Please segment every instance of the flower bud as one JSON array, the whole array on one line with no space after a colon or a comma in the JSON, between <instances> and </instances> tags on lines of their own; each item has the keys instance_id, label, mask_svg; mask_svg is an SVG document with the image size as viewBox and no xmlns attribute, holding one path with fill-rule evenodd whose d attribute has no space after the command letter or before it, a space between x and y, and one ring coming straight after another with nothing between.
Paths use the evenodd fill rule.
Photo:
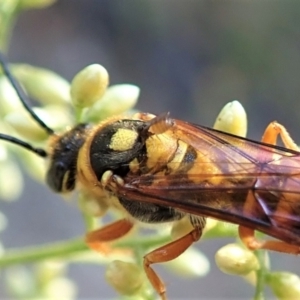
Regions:
<instances>
[{"instance_id":1,"label":"flower bud","mask_svg":"<svg viewBox=\"0 0 300 300\"><path fill-rule=\"evenodd\" d=\"M48 283L45 288L44 291L48 299L57 299L71 300L76 298L77 291L77 287L76 286L70 279L63 277L57 277Z\"/></svg>"},{"instance_id":2,"label":"flower bud","mask_svg":"<svg viewBox=\"0 0 300 300\"><path fill-rule=\"evenodd\" d=\"M245 275L249 273L254 270L256 270L259 268L259 264L258 260L253 252L247 249L246 249L239 245L235 244L228 244L218 250L215 256L215 260L217 265L220 269L222 271L227 274L234 275Z\"/></svg>"},{"instance_id":3,"label":"flower bud","mask_svg":"<svg viewBox=\"0 0 300 300\"><path fill-rule=\"evenodd\" d=\"M74 119L72 115L69 111L69 110L64 107L57 105L46 105L48 106L43 106L43 108L34 108L34 112L40 113L47 125L56 131L62 131L71 126L74 125Z\"/></svg>"},{"instance_id":4,"label":"flower bud","mask_svg":"<svg viewBox=\"0 0 300 300\"><path fill-rule=\"evenodd\" d=\"M5 275L5 285L7 289L10 293L14 295L14 298L20 299L23 298L28 298L34 294L36 287L34 279L32 275L28 269L24 266L19 265L21 266L13 266L7 269L4 275Z\"/></svg>"},{"instance_id":5,"label":"flower bud","mask_svg":"<svg viewBox=\"0 0 300 300\"><path fill-rule=\"evenodd\" d=\"M1 106L0 111L0 115L5 115L8 113L21 109L23 109L23 107L17 94L15 90L11 85L6 77L2 76L0 78L0 100Z\"/></svg>"},{"instance_id":6,"label":"flower bud","mask_svg":"<svg viewBox=\"0 0 300 300\"><path fill-rule=\"evenodd\" d=\"M247 118L246 113L243 107L239 102L240 101L235 100L235 101L230 102L225 105L219 114L216 120L214 125L214 129L220 130L223 131L243 137L245 137L247 132Z\"/></svg>"},{"instance_id":7,"label":"flower bud","mask_svg":"<svg viewBox=\"0 0 300 300\"><path fill-rule=\"evenodd\" d=\"M128 296L133 295L139 292L143 285L145 281L145 275L143 269L136 264L128 262L124 262L119 260L116 260L108 265L105 275L106 279L113 287L116 291L122 295L126 295Z\"/></svg>"},{"instance_id":8,"label":"flower bud","mask_svg":"<svg viewBox=\"0 0 300 300\"><path fill-rule=\"evenodd\" d=\"M206 224L204 228L204 232L210 231L211 230L217 226L218 226L218 223L221 222L215 219L209 218L206 219Z\"/></svg>"},{"instance_id":9,"label":"flower bud","mask_svg":"<svg viewBox=\"0 0 300 300\"><path fill-rule=\"evenodd\" d=\"M48 134L32 117L29 113L24 110L16 110L6 115L4 119L9 125L15 129L18 134L24 138L34 142L43 141L48 138ZM42 108L38 107L32 108L35 114L42 120L51 128L55 130L59 130L63 129L72 124L71 116L68 113L63 107L56 105L50 105Z\"/></svg>"},{"instance_id":10,"label":"flower bud","mask_svg":"<svg viewBox=\"0 0 300 300\"><path fill-rule=\"evenodd\" d=\"M2 161L6 161L8 158L9 157L7 147L5 147L5 143L1 143L0 146L0 162Z\"/></svg>"},{"instance_id":11,"label":"flower bud","mask_svg":"<svg viewBox=\"0 0 300 300\"><path fill-rule=\"evenodd\" d=\"M267 277L266 281L278 299L283 300L288 300L300 299L300 277L295 274L287 272L271 272Z\"/></svg>"},{"instance_id":12,"label":"flower bud","mask_svg":"<svg viewBox=\"0 0 300 300\"><path fill-rule=\"evenodd\" d=\"M105 92L109 82L109 76L107 70L102 66L98 64L93 64L88 66L82 70L77 74L75 76L72 81L71 86L71 96L73 103L76 108L80 108L89 107L102 97Z\"/></svg>"},{"instance_id":13,"label":"flower bud","mask_svg":"<svg viewBox=\"0 0 300 300\"><path fill-rule=\"evenodd\" d=\"M17 199L20 195L22 191L23 187L23 178L19 168L12 160L8 160L4 161L0 161L0 198L8 201Z\"/></svg>"},{"instance_id":14,"label":"flower bud","mask_svg":"<svg viewBox=\"0 0 300 300\"><path fill-rule=\"evenodd\" d=\"M90 216L96 217L100 217L104 215L107 211L109 207L109 206L106 199L107 197L108 196L103 193L103 200L101 197L97 197L97 199L96 199L90 195L84 192L80 192L79 195L78 200L79 206L81 211Z\"/></svg>"},{"instance_id":15,"label":"flower bud","mask_svg":"<svg viewBox=\"0 0 300 300\"><path fill-rule=\"evenodd\" d=\"M208 273L210 269L210 265L208 259L201 252L196 249L192 247L190 247L183 253L180 256L173 260L169 261L164 264L164 266L170 269L175 272L181 276L191 277L202 276L206 276Z\"/></svg>"},{"instance_id":16,"label":"flower bud","mask_svg":"<svg viewBox=\"0 0 300 300\"><path fill-rule=\"evenodd\" d=\"M171 234L172 240L176 240L181 237L187 234L193 230L194 228L191 223L190 220L189 216L187 216L178 221L174 223L171 230Z\"/></svg>"},{"instance_id":17,"label":"flower bud","mask_svg":"<svg viewBox=\"0 0 300 300\"><path fill-rule=\"evenodd\" d=\"M43 183L44 185L45 179L45 175L47 170L47 166L44 158L40 157L33 153L22 148L18 147L15 151L18 155L18 157L21 161L27 173L33 178L38 181Z\"/></svg>"},{"instance_id":18,"label":"flower bud","mask_svg":"<svg viewBox=\"0 0 300 300\"><path fill-rule=\"evenodd\" d=\"M41 263L36 266L36 274L38 279L41 284L46 284L50 282L52 280L63 275L65 272L67 267L65 263L61 261L57 260L48 260L50 261L45 261Z\"/></svg>"},{"instance_id":19,"label":"flower bud","mask_svg":"<svg viewBox=\"0 0 300 300\"><path fill-rule=\"evenodd\" d=\"M28 65L24 64L18 64L12 66L12 71L14 75L22 84L26 90L30 97L31 97L43 104L46 105L50 104L63 105L70 102L70 84L63 78L59 75L49 70Z\"/></svg>"},{"instance_id":20,"label":"flower bud","mask_svg":"<svg viewBox=\"0 0 300 300\"><path fill-rule=\"evenodd\" d=\"M104 119L111 116L121 114L134 107L137 101L139 96L140 90L137 86L129 84L117 84L119 85L110 86L106 91L106 92L101 99L101 101L96 102L88 111L86 117L88 121L96 122Z\"/></svg>"},{"instance_id":21,"label":"flower bud","mask_svg":"<svg viewBox=\"0 0 300 300\"><path fill-rule=\"evenodd\" d=\"M10 114L6 115L5 120L9 125L13 127L20 136L31 141L41 141L45 140L48 136L48 134L33 120L29 114L24 111L18 111L20 110L9 113ZM37 111L35 108L35 111L41 119L45 120L44 119L45 115L44 111L39 109Z\"/></svg>"}]
</instances>

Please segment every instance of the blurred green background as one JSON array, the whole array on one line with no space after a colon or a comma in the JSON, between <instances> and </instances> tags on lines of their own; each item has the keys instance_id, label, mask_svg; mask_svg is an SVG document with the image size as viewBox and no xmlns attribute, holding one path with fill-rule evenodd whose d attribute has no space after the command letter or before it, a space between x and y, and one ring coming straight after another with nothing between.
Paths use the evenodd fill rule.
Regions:
<instances>
[{"instance_id":1,"label":"blurred green background","mask_svg":"<svg viewBox=\"0 0 300 300\"><path fill-rule=\"evenodd\" d=\"M268 123L275 120L285 125L296 141L300 141L299 131L300 57L300 1L209 1L175 0L153 1L129 0L125 1L109 0L60 0L53 6L43 10L27 11L18 19L9 51L9 59L13 62L24 62L52 69L69 80L83 67L92 63L102 63L110 73L111 83L132 82L142 88L138 108L143 111L158 113L170 111L172 116L211 127L215 118L224 104L237 98L244 106L248 114L249 128L248 138L259 139ZM1 204L1 209L9 218L9 227L1 236L6 247L19 247L66 239L83 234L84 230L83 222L75 205L63 202L46 188L28 179L24 195L20 201L10 204ZM157 267L167 284L170 299L250 299L253 289L239 278L225 275L218 270L213 261L214 252L227 241L218 240L199 243L198 247L209 256L212 263L211 272L207 277L185 280ZM79 299L95 298L103 300L116 295L106 283L100 266L71 265L71 276L79 285ZM285 255L272 255L272 265L274 269L299 272L299 260ZM5 297L1 287L0 296Z\"/></svg>"}]
</instances>

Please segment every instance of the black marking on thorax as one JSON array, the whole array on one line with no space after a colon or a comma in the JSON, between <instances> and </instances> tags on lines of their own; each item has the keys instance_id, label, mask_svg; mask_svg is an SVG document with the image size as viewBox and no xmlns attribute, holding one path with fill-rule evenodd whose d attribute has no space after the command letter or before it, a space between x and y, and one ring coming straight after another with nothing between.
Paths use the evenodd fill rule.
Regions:
<instances>
[{"instance_id":1,"label":"black marking on thorax","mask_svg":"<svg viewBox=\"0 0 300 300\"><path fill-rule=\"evenodd\" d=\"M135 158L140 158L146 155L145 141L149 136L141 133L145 130L146 123L138 120L120 120L106 126L107 127L102 128L94 135L90 150L90 158L91 166L99 181L106 170L112 170L116 174L124 178L129 171L129 163ZM123 151L117 151L110 148L112 138L119 129L128 129L138 132L137 138L132 147L133 148Z\"/></svg>"}]
</instances>

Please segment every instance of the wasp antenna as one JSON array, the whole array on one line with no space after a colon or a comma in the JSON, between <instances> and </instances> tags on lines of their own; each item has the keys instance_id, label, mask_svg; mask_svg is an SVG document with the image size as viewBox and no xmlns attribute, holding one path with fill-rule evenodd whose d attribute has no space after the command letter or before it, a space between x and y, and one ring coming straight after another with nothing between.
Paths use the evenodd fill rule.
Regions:
<instances>
[{"instance_id":1,"label":"wasp antenna","mask_svg":"<svg viewBox=\"0 0 300 300\"><path fill-rule=\"evenodd\" d=\"M54 131L49 127L39 118L28 104L27 101L27 97L24 91L18 82L14 77L9 69L8 64L3 54L0 51L0 63L2 67L4 73L8 79L15 90L21 102L24 107L35 121L50 135L54 134Z\"/></svg>"},{"instance_id":2,"label":"wasp antenna","mask_svg":"<svg viewBox=\"0 0 300 300\"><path fill-rule=\"evenodd\" d=\"M31 145L28 143L21 140L5 134L0 134L0 138L1 140L5 140L12 143L22 147L38 155L39 156L44 158L48 156L47 152L44 149L40 148L36 148Z\"/></svg>"},{"instance_id":3,"label":"wasp antenna","mask_svg":"<svg viewBox=\"0 0 300 300\"><path fill-rule=\"evenodd\" d=\"M161 134L168 130L168 129L174 125L174 120L168 116L171 114L168 112L166 113L161 114L150 120L149 120L147 129L151 131L152 133L157 134Z\"/></svg>"}]
</instances>

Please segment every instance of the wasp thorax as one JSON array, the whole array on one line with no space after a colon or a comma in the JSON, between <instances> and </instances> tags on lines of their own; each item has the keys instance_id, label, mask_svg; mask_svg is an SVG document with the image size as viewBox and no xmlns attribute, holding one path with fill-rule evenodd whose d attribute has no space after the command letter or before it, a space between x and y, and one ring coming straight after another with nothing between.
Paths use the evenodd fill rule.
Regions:
<instances>
[{"instance_id":1,"label":"wasp thorax","mask_svg":"<svg viewBox=\"0 0 300 300\"><path fill-rule=\"evenodd\" d=\"M129 170L129 163L134 159L138 159L146 153L145 146L145 141L149 136L148 125L145 121L124 119L108 124L104 127L100 127L98 131L96 131L90 146L90 160L91 166L98 180L100 180L104 172L111 169L116 175L124 176Z\"/></svg>"},{"instance_id":2,"label":"wasp thorax","mask_svg":"<svg viewBox=\"0 0 300 300\"><path fill-rule=\"evenodd\" d=\"M52 147L51 151L50 160L50 166L47 173L46 178L47 183L53 191L61 193L68 192L72 191L75 187L76 181L76 171L77 167L78 153L80 148L83 144L85 140L87 132L88 125L84 124L79 124L74 128L69 131L56 140Z\"/></svg>"}]
</instances>

